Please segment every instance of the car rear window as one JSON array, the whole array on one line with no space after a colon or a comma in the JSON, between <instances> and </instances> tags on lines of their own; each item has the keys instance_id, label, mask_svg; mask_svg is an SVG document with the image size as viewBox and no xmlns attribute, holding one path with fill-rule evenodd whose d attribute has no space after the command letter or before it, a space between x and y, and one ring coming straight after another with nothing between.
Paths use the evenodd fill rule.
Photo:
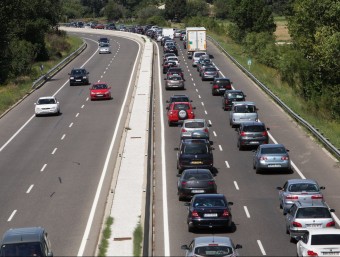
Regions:
<instances>
[{"instance_id":1,"label":"car rear window","mask_svg":"<svg viewBox=\"0 0 340 257\"><path fill-rule=\"evenodd\" d=\"M186 110L190 109L190 108L188 104L175 104L174 106L174 110Z\"/></svg>"},{"instance_id":2,"label":"car rear window","mask_svg":"<svg viewBox=\"0 0 340 257\"><path fill-rule=\"evenodd\" d=\"M340 245L340 235L338 234L321 234L319 235L312 235L311 241L311 245Z\"/></svg>"},{"instance_id":3,"label":"car rear window","mask_svg":"<svg viewBox=\"0 0 340 257\"><path fill-rule=\"evenodd\" d=\"M208 173L194 173L188 172L184 175L184 179L187 180L209 180L213 179L212 175Z\"/></svg>"},{"instance_id":4,"label":"car rear window","mask_svg":"<svg viewBox=\"0 0 340 257\"><path fill-rule=\"evenodd\" d=\"M194 121L196 122L186 122L185 125L186 128L204 128L205 126L204 122L200 122L196 121L198 122Z\"/></svg>"},{"instance_id":5,"label":"car rear window","mask_svg":"<svg viewBox=\"0 0 340 257\"><path fill-rule=\"evenodd\" d=\"M226 206L225 201L221 198L197 198L194 203L194 206L197 207L224 207Z\"/></svg>"},{"instance_id":6,"label":"car rear window","mask_svg":"<svg viewBox=\"0 0 340 257\"><path fill-rule=\"evenodd\" d=\"M197 144L193 145L186 145L184 148L184 153L187 154L206 154L208 153L208 149L206 145L204 144Z\"/></svg>"},{"instance_id":7,"label":"car rear window","mask_svg":"<svg viewBox=\"0 0 340 257\"><path fill-rule=\"evenodd\" d=\"M231 84L230 81L217 81L214 83L220 85L225 86L229 86Z\"/></svg>"},{"instance_id":8,"label":"car rear window","mask_svg":"<svg viewBox=\"0 0 340 257\"><path fill-rule=\"evenodd\" d=\"M178 76L172 76L174 77L169 77L169 80L179 81L183 79L182 78Z\"/></svg>"},{"instance_id":9,"label":"car rear window","mask_svg":"<svg viewBox=\"0 0 340 257\"><path fill-rule=\"evenodd\" d=\"M237 113L255 113L256 111L256 110L255 106L251 105L237 105L239 106L235 106L234 112Z\"/></svg>"},{"instance_id":10,"label":"car rear window","mask_svg":"<svg viewBox=\"0 0 340 257\"><path fill-rule=\"evenodd\" d=\"M195 254L201 256L222 256L229 255L233 253L232 248L227 246L220 246L216 245L218 246L204 246L196 247L195 250Z\"/></svg>"},{"instance_id":11,"label":"car rear window","mask_svg":"<svg viewBox=\"0 0 340 257\"><path fill-rule=\"evenodd\" d=\"M256 125L254 126L244 126L243 129L244 132L261 132L265 131L265 127L263 126Z\"/></svg>"},{"instance_id":12,"label":"car rear window","mask_svg":"<svg viewBox=\"0 0 340 257\"><path fill-rule=\"evenodd\" d=\"M296 218L314 219L315 218L331 218L331 216L330 212L327 208L323 207L308 207L304 208L299 208L297 214L296 213Z\"/></svg>"},{"instance_id":13,"label":"car rear window","mask_svg":"<svg viewBox=\"0 0 340 257\"><path fill-rule=\"evenodd\" d=\"M262 148L261 153L264 154L281 154L286 153L286 152L285 148L281 147L274 147L272 148Z\"/></svg>"},{"instance_id":14,"label":"car rear window","mask_svg":"<svg viewBox=\"0 0 340 257\"><path fill-rule=\"evenodd\" d=\"M47 104L55 104L55 100L53 99L39 99L38 104L37 102L38 105Z\"/></svg>"},{"instance_id":15,"label":"car rear window","mask_svg":"<svg viewBox=\"0 0 340 257\"><path fill-rule=\"evenodd\" d=\"M207 67L206 69L205 67L205 71L216 71L216 68L211 67Z\"/></svg>"},{"instance_id":16,"label":"car rear window","mask_svg":"<svg viewBox=\"0 0 340 257\"><path fill-rule=\"evenodd\" d=\"M304 191L309 192L319 192L319 189L317 185L316 184L306 183L298 183L296 184L291 184L288 189L288 191L293 192L300 192Z\"/></svg>"}]
</instances>

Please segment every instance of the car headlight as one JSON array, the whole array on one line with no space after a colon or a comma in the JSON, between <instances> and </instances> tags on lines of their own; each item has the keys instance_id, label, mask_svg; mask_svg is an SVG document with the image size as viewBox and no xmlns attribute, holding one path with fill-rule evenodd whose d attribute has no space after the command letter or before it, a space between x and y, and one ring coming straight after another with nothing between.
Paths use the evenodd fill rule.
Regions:
<instances>
[{"instance_id":1,"label":"car headlight","mask_svg":"<svg viewBox=\"0 0 340 257\"><path fill-rule=\"evenodd\" d=\"M83 76L83 79L87 79L87 77L85 76Z\"/></svg>"},{"instance_id":2,"label":"car headlight","mask_svg":"<svg viewBox=\"0 0 340 257\"><path fill-rule=\"evenodd\" d=\"M75 79L73 78L75 77L70 77L71 80Z\"/></svg>"}]
</instances>

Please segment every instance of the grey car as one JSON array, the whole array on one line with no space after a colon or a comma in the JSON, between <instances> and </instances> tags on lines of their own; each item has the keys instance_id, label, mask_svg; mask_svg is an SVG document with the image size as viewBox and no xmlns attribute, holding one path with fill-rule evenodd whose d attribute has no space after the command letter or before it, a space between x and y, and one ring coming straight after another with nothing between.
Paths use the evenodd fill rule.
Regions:
<instances>
[{"instance_id":1,"label":"grey car","mask_svg":"<svg viewBox=\"0 0 340 257\"><path fill-rule=\"evenodd\" d=\"M214 80L214 79L219 77L219 71L216 67L212 66L207 66L203 68L202 67L201 74L201 79L202 81L209 80Z\"/></svg>"},{"instance_id":2,"label":"grey car","mask_svg":"<svg viewBox=\"0 0 340 257\"><path fill-rule=\"evenodd\" d=\"M238 130L238 140L237 145L239 149L240 150L242 150L246 147L252 147L257 146L263 144L268 144L269 140L269 137L267 131L271 128L267 128L263 122L245 122L240 124L240 126Z\"/></svg>"},{"instance_id":3,"label":"grey car","mask_svg":"<svg viewBox=\"0 0 340 257\"><path fill-rule=\"evenodd\" d=\"M111 53L111 49L110 44L106 43L104 43L100 45L99 50L99 54L109 54Z\"/></svg>"},{"instance_id":4,"label":"grey car","mask_svg":"<svg viewBox=\"0 0 340 257\"><path fill-rule=\"evenodd\" d=\"M165 82L165 86L166 90L171 89L185 89L184 81L182 77L178 75L172 75L165 78L164 77Z\"/></svg>"},{"instance_id":5,"label":"grey car","mask_svg":"<svg viewBox=\"0 0 340 257\"><path fill-rule=\"evenodd\" d=\"M262 144L264 145L259 145L253 157L253 167L256 171L257 174L263 171L285 171L290 173L292 172L290 158L288 152L289 150L285 148L285 146L281 144Z\"/></svg>"},{"instance_id":6,"label":"grey car","mask_svg":"<svg viewBox=\"0 0 340 257\"><path fill-rule=\"evenodd\" d=\"M183 122L180 134L180 138L182 139L187 138L191 138L195 137L195 132L197 135L198 136L199 135L204 138L209 139L209 127L211 127L211 123L210 125L205 119L188 119ZM197 132L202 132L200 133L196 133Z\"/></svg>"},{"instance_id":7,"label":"grey car","mask_svg":"<svg viewBox=\"0 0 340 257\"><path fill-rule=\"evenodd\" d=\"M258 121L258 117L257 108L255 102L245 101L241 101L237 102L233 102L232 105L229 115L229 122L231 127L238 127L242 122L251 121Z\"/></svg>"},{"instance_id":8,"label":"grey car","mask_svg":"<svg viewBox=\"0 0 340 257\"><path fill-rule=\"evenodd\" d=\"M205 236L203 237L197 237L192 240L189 245L181 245L181 249L186 251L185 257L198 256L236 256L240 256L237 249L241 249L242 245L237 244L235 245L230 237L212 236Z\"/></svg>"},{"instance_id":9,"label":"grey car","mask_svg":"<svg viewBox=\"0 0 340 257\"><path fill-rule=\"evenodd\" d=\"M284 183L283 187L276 187L279 191L279 198L280 208L283 209L283 213L286 213L294 203L298 201L301 202L314 203L318 201L324 201L324 197L320 190L324 190L326 188L323 186L319 186L315 180L309 179L289 179Z\"/></svg>"},{"instance_id":10,"label":"grey car","mask_svg":"<svg viewBox=\"0 0 340 257\"><path fill-rule=\"evenodd\" d=\"M335 222L331 214L335 210L330 208L323 202L307 203L296 202L292 206L288 211L285 216L286 224L286 233L290 235L292 242L306 233L307 229L312 228L324 228L335 227Z\"/></svg>"}]
</instances>

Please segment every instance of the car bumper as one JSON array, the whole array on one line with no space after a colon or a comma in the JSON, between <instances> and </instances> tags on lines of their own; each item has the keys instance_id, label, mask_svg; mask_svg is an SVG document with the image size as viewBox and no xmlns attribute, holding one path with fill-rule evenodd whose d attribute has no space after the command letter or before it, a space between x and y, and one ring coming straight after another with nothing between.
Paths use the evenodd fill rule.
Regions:
<instances>
[{"instance_id":1,"label":"car bumper","mask_svg":"<svg viewBox=\"0 0 340 257\"><path fill-rule=\"evenodd\" d=\"M189 225L196 228L200 228L202 229L207 228L205 229L212 228L222 228L231 227L232 223L231 219L193 219L189 221Z\"/></svg>"},{"instance_id":2,"label":"car bumper","mask_svg":"<svg viewBox=\"0 0 340 257\"><path fill-rule=\"evenodd\" d=\"M70 84L75 85L84 85L88 84L88 80L70 80Z\"/></svg>"},{"instance_id":3,"label":"car bumper","mask_svg":"<svg viewBox=\"0 0 340 257\"><path fill-rule=\"evenodd\" d=\"M178 195L182 197L189 198L190 198L196 194L208 194L206 193L212 194L216 193L216 189L212 188L189 188L185 189L181 189L178 191Z\"/></svg>"},{"instance_id":4,"label":"car bumper","mask_svg":"<svg viewBox=\"0 0 340 257\"><path fill-rule=\"evenodd\" d=\"M263 144L268 144L268 140L266 139L241 139L240 141L240 145L243 146L257 146Z\"/></svg>"},{"instance_id":5,"label":"car bumper","mask_svg":"<svg viewBox=\"0 0 340 257\"><path fill-rule=\"evenodd\" d=\"M227 89L214 89L212 90L214 94L223 95L224 95L224 94L226 90Z\"/></svg>"},{"instance_id":6,"label":"car bumper","mask_svg":"<svg viewBox=\"0 0 340 257\"><path fill-rule=\"evenodd\" d=\"M194 169L198 168L203 169L207 169L212 170L213 168L213 164L179 164L178 167L180 171L186 169Z\"/></svg>"},{"instance_id":7,"label":"car bumper","mask_svg":"<svg viewBox=\"0 0 340 257\"><path fill-rule=\"evenodd\" d=\"M288 163L259 163L258 166L259 169L264 170L289 170L291 169L291 165Z\"/></svg>"},{"instance_id":8,"label":"car bumper","mask_svg":"<svg viewBox=\"0 0 340 257\"><path fill-rule=\"evenodd\" d=\"M56 114L58 113L58 109L51 109L47 110L36 110L35 113L37 115L47 115Z\"/></svg>"},{"instance_id":9,"label":"car bumper","mask_svg":"<svg viewBox=\"0 0 340 257\"><path fill-rule=\"evenodd\" d=\"M107 99L111 99L111 95L91 95L91 100L96 100L105 99L109 100Z\"/></svg>"}]
</instances>

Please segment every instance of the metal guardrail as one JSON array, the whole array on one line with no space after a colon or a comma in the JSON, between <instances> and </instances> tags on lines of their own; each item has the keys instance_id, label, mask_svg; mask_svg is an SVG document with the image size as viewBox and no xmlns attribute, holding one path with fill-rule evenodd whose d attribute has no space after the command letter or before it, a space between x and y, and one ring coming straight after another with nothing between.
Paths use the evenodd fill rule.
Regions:
<instances>
[{"instance_id":1,"label":"metal guardrail","mask_svg":"<svg viewBox=\"0 0 340 257\"><path fill-rule=\"evenodd\" d=\"M87 45L84 41L83 44L76 50L51 69L46 73L33 82L32 87L32 89L34 89L38 88L57 73L58 72L71 61L77 56L86 48Z\"/></svg>"},{"instance_id":2,"label":"metal guardrail","mask_svg":"<svg viewBox=\"0 0 340 257\"><path fill-rule=\"evenodd\" d=\"M294 113L292 109L288 106L279 98L266 86L261 82L251 73L244 67L224 49L218 41L209 36L206 37L219 48L226 55L250 78L270 96L271 96L274 101L279 105L292 117L299 123L302 125L312 133L314 137L315 137L339 160L340 160L340 150L335 147L335 146L331 144L328 139L323 136L320 132L305 120L298 115L299 114Z\"/></svg>"}]
</instances>

